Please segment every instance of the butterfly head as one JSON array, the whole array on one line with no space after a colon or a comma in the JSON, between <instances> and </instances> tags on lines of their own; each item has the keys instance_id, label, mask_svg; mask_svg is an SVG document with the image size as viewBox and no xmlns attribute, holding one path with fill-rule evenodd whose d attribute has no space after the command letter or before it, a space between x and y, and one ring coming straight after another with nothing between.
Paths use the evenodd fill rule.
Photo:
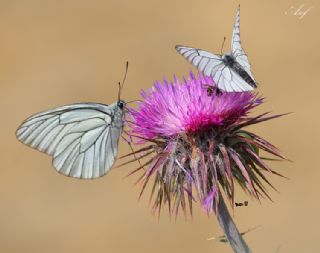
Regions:
<instances>
[{"instance_id":1,"label":"butterfly head","mask_svg":"<svg viewBox=\"0 0 320 253\"><path fill-rule=\"evenodd\" d=\"M122 111L125 105L126 104L124 100L118 100L117 105Z\"/></svg>"}]
</instances>

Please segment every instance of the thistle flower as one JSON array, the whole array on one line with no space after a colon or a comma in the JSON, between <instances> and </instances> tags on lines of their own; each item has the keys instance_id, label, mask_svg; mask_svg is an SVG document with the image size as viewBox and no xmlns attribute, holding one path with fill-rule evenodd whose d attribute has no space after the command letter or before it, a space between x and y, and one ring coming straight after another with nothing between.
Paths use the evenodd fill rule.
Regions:
<instances>
[{"instance_id":1,"label":"thistle flower","mask_svg":"<svg viewBox=\"0 0 320 253\"><path fill-rule=\"evenodd\" d=\"M130 154L135 156L134 160L141 158L149 157L146 163L134 170L131 174L146 168L139 180L142 184L141 195L150 180L154 175L154 181L151 195L154 200L153 209L159 211L163 205L168 204L170 212L177 214L180 206L185 212L188 206L192 214L192 202L197 199L208 213L217 211L221 191L224 191L230 203L234 206L234 190L235 180L248 193L257 199L264 197L270 198L263 182L274 188L264 174L264 171L280 175L271 169L260 154L260 149L279 158L284 158L276 147L257 135L243 129L244 127L255 124L281 116L266 116L267 113L254 117L247 116L251 110L262 103L263 99L259 98L256 93L251 92L235 93L223 93L219 95L214 92L208 92L206 86L215 86L211 78L190 73L190 77L181 83L176 78L170 83L166 80L162 83L156 82L150 90L140 92L143 100L139 102L136 109L130 108L127 120L128 130L128 135L134 140L135 144L142 145L140 149Z\"/></svg>"}]
</instances>

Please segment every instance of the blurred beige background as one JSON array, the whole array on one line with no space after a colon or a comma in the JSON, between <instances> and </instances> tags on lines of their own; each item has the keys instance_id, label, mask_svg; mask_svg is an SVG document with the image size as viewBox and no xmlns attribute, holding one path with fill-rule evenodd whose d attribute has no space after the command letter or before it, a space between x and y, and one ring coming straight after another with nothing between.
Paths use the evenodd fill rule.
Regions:
<instances>
[{"instance_id":1,"label":"blurred beige background","mask_svg":"<svg viewBox=\"0 0 320 253\"><path fill-rule=\"evenodd\" d=\"M92 181L80 181L62 176L53 169L50 157L24 146L15 139L15 130L24 119L34 113L64 104L89 101L108 103L115 102L117 93L117 82L122 78L126 59L130 61L129 72L123 95L124 100L139 99L139 91L152 85L154 80L160 80L165 76L171 79L174 73L180 78L193 68L174 49L175 44L193 45L214 52L219 52L224 35L228 38L224 51L228 51L235 13L239 1L208 0L190 1L106 0L76 1L32 0L26 1L0 0L0 106L1 110L0 235L0 251L8 253L27 252L37 253L128 252L231 252L229 246L215 241L206 241L208 237L221 235L215 216L207 217L196 204L194 218L185 220L181 215L177 220L170 220L165 209L159 221L153 214L148 206L148 193L138 202L139 186L133 187L138 175L123 179L137 164L115 169L105 177ZM320 204L319 200L320 186L319 149L320 141L318 131L320 126L319 111L320 7L318 1L279 0L263 1L241 1L241 30L242 42L252 64L254 74L259 83L259 92L267 98L265 104L254 112L271 111L275 113L295 112L288 116L256 126L252 129L279 147L293 162L272 163L273 168L291 178L286 180L272 176L271 180L281 193L270 190L274 203L264 200L261 205L239 192L236 197L237 201L249 200L249 206L235 209L234 217L241 231L261 224L261 228L244 236L254 252L273 253L280 246L279 253L320 252L319 218ZM303 3L303 10L313 7L302 19L294 15L291 7L297 8ZM129 152L128 145L121 143L120 155Z\"/></svg>"}]
</instances>

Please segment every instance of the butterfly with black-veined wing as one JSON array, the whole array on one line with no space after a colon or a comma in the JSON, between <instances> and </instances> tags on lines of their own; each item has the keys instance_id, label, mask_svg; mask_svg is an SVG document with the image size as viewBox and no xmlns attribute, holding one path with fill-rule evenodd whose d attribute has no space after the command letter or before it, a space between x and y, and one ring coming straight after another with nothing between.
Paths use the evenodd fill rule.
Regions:
<instances>
[{"instance_id":1,"label":"butterfly with black-veined wing","mask_svg":"<svg viewBox=\"0 0 320 253\"><path fill-rule=\"evenodd\" d=\"M123 130L124 125L125 107L126 102L120 99L121 91L126 77L128 66L127 61L125 74L122 83L119 82L118 101L110 105L95 103L78 103L59 107L33 115L25 120L16 131L17 138L23 143L33 148L50 155L53 156L53 165L58 172L64 175L76 178L87 179L93 179L103 176L110 170L114 163L117 155L119 138Z\"/></svg>"},{"instance_id":2,"label":"butterfly with black-veined wing","mask_svg":"<svg viewBox=\"0 0 320 253\"><path fill-rule=\"evenodd\" d=\"M240 34L240 4L237 11L237 12L233 29L231 48L231 52L223 55L213 54L204 50L178 45L175 47L177 51L202 72L204 75L212 77L218 88L219 89L226 92L243 92L252 90L257 87L257 82L254 80L248 58L241 45Z\"/></svg>"}]
</instances>

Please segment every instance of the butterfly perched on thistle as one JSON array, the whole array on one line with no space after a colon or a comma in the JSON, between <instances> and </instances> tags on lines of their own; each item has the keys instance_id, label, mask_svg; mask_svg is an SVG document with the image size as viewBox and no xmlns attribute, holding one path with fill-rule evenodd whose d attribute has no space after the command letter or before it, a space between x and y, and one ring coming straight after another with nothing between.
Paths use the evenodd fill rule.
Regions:
<instances>
[{"instance_id":1,"label":"butterfly perched on thistle","mask_svg":"<svg viewBox=\"0 0 320 253\"><path fill-rule=\"evenodd\" d=\"M47 154L53 156L53 165L58 172L64 175L76 178L87 179L94 179L105 175L111 168L115 162L118 150L118 144L124 125L125 108L126 102L120 99L121 91L126 77L128 66L127 61L124 78L121 84L119 82L118 101L109 105L98 103L79 103L59 107L36 114L26 119L20 126L16 132L17 138L23 143L31 147Z\"/></svg>"},{"instance_id":2,"label":"butterfly perched on thistle","mask_svg":"<svg viewBox=\"0 0 320 253\"><path fill-rule=\"evenodd\" d=\"M196 67L205 75L211 77L217 86L217 91L220 90L226 92L239 92L250 91L257 87L257 83L252 74L248 58L241 45L240 34L240 5L237 10L232 37L231 48L231 52L224 54L214 54L201 49L196 49L196 48L178 45L175 47L177 51Z\"/></svg>"}]
</instances>

